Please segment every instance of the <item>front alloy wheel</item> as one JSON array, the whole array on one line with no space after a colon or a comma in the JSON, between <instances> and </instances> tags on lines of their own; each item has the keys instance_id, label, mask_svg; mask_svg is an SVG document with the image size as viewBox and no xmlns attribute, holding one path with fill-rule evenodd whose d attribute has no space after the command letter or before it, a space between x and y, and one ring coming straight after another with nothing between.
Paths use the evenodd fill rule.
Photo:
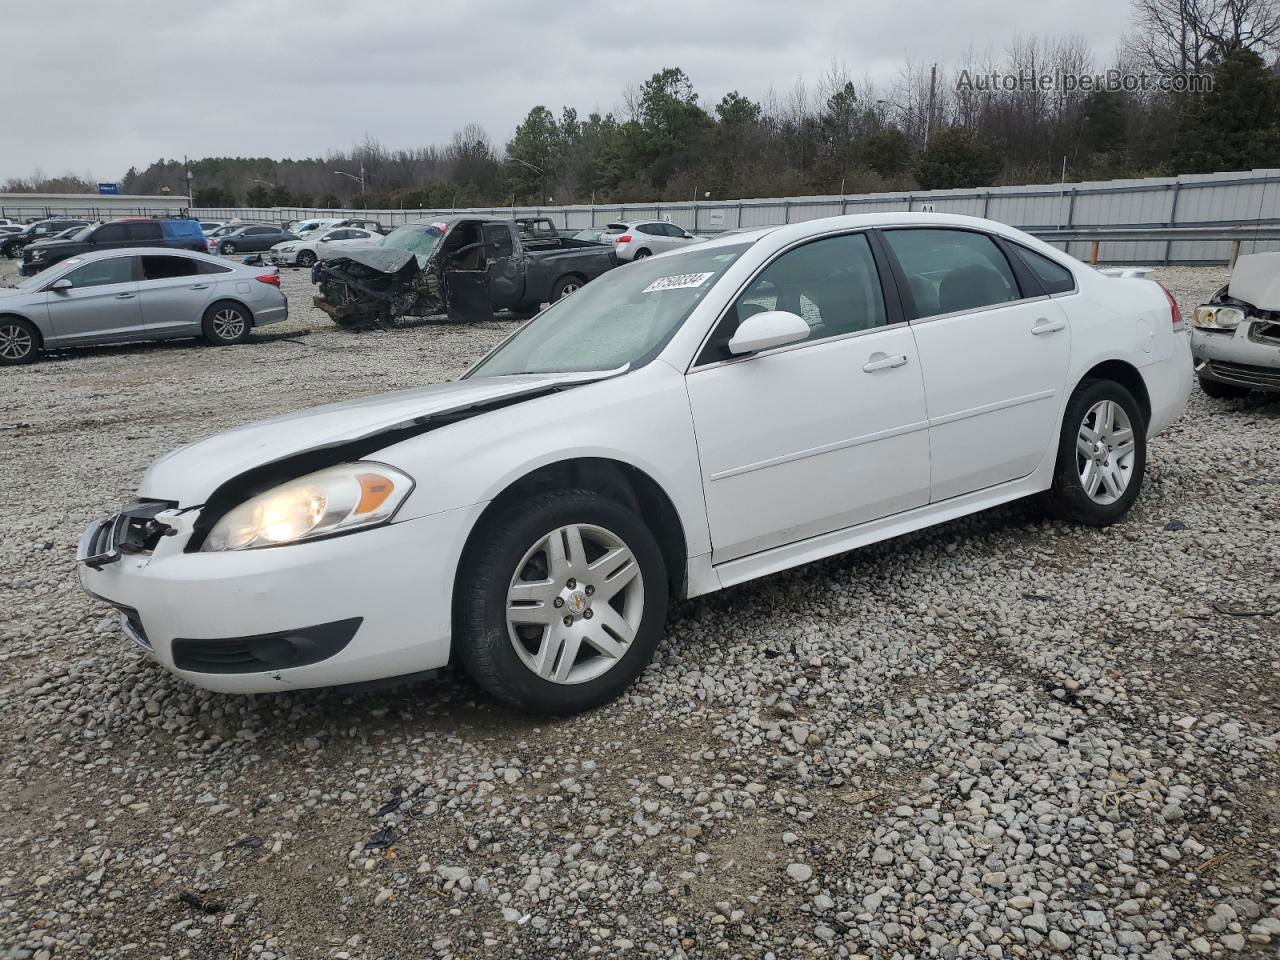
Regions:
<instances>
[{"instance_id":1,"label":"front alloy wheel","mask_svg":"<svg viewBox=\"0 0 1280 960\"><path fill-rule=\"evenodd\" d=\"M25 321L18 318L0 319L0 364L13 365L28 363L35 359L37 348L37 338L33 328Z\"/></svg>"},{"instance_id":2,"label":"front alloy wheel","mask_svg":"<svg viewBox=\"0 0 1280 960\"><path fill-rule=\"evenodd\" d=\"M595 707L616 697L644 669L657 645L666 616L668 593L666 566L656 538L640 517L617 501L591 491L570 489L536 495L512 504L484 522L471 539L459 569L455 590L454 653L473 679L495 697L533 712L564 715Z\"/></svg>"},{"instance_id":3,"label":"front alloy wheel","mask_svg":"<svg viewBox=\"0 0 1280 960\"><path fill-rule=\"evenodd\" d=\"M507 593L507 631L515 651L529 669L542 678L555 683L574 684L600 677L618 664L633 641L643 616L644 582L637 561L622 539L608 529L588 524L571 524L555 529L532 546L518 564Z\"/></svg>"}]
</instances>

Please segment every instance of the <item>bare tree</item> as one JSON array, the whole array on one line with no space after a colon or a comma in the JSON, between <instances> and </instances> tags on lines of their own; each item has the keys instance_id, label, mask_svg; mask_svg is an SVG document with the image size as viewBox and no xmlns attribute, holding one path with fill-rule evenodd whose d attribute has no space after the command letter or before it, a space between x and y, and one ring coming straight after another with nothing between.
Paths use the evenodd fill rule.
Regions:
<instances>
[{"instance_id":1,"label":"bare tree","mask_svg":"<svg viewBox=\"0 0 1280 960\"><path fill-rule=\"evenodd\" d=\"M1133 0L1133 21L1136 33L1126 40L1130 52L1136 60L1166 74L1201 72L1230 52L1241 49L1251 50L1265 56L1275 51L1280 41L1280 8L1275 0Z\"/></svg>"}]
</instances>

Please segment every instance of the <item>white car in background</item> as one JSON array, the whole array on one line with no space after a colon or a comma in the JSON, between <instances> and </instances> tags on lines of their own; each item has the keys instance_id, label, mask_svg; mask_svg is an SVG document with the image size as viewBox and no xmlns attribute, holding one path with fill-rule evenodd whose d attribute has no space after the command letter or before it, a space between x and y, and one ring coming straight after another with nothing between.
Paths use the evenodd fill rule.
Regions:
<instances>
[{"instance_id":1,"label":"white car in background","mask_svg":"<svg viewBox=\"0 0 1280 960\"><path fill-rule=\"evenodd\" d=\"M599 242L613 243L617 258L621 261L631 261L643 259L649 256L682 248L695 243L703 242L708 238L691 234L675 224L661 220L645 220L608 223Z\"/></svg>"},{"instance_id":2,"label":"white car in background","mask_svg":"<svg viewBox=\"0 0 1280 960\"><path fill-rule=\"evenodd\" d=\"M293 233L296 237L301 238L316 231L328 229L339 224L340 218L315 218L295 223L288 227L289 232Z\"/></svg>"},{"instance_id":3,"label":"white car in background","mask_svg":"<svg viewBox=\"0 0 1280 960\"><path fill-rule=\"evenodd\" d=\"M310 267L320 260L321 250L356 245L374 245L382 242L383 236L368 230L351 227L337 227L326 230L310 232L306 238L279 243L271 248L266 255L269 262L278 265L294 265L302 267Z\"/></svg>"},{"instance_id":4,"label":"white car in background","mask_svg":"<svg viewBox=\"0 0 1280 960\"><path fill-rule=\"evenodd\" d=\"M1124 518L1141 490L1148 441L1182 414L1193 381L1190 350L1177 305L1163 287L1147 279L1107 277L1023 232L997 222L943 214L876 214L815 220L719 238L604 274L522 326L456 381L329 405L251 424L182 447L153 462L128 508L87 528L77 551L83 588L120 610L124 631L164 668L202 687L227 692L281 691L418 675L458 663L491 694L532 711L563 714L599 705L620 693L650 663L673 598L694 597L1034 494L1056 515L1093 526Z\"/></svg>"}]
</instances>

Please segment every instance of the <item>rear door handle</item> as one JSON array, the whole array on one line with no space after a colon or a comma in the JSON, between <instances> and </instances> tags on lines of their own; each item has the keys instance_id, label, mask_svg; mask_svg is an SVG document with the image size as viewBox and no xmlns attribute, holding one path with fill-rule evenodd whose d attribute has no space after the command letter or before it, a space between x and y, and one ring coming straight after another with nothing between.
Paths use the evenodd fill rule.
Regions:
<instances>
[{"instance_id":1,"label":"rear door handle","mask_svg":"<svg viewBox=\"0 0 1280 960\"><path fill-rule=\"evenodd\" d=\"M1046 318L1039 318L1030 330L1033 335L1040 335L1060 331L1064 329L1066 325L1066 321L1060 318L1054 320L1050 320Z\"/></svg>"},{"instance_id":2,"label":"rear door handle","mask_svg":"<svg viewBox=\"0 0 1280 960\"><path fill-rule=\"evenodd\" d=\"M197 290L209 289L209 284L197 284L192 286L188 289Z\"/></svg>"},{"instance_id":3,"label":"rear door handle","mask_svg":"<svg viewBox=\"0 0 1280 960\"><path fill-rule=\"evenodd\" d=\"M889 356L882 353L875 353L862 367L863 371L870 373L881 370L899 367L907 364L907 357L903 355L897 355Z\"/></svg>"},{"instance_id":4,"label":"rear door handle","mask_svg":"<svg viewBox=\"0 0 1280 960\"><path fill-rule=\"evenodd\" d=\"M115 299L131 299L137 295L133 293L121 293L116 295Z\"/></svg>"}]
</instances>

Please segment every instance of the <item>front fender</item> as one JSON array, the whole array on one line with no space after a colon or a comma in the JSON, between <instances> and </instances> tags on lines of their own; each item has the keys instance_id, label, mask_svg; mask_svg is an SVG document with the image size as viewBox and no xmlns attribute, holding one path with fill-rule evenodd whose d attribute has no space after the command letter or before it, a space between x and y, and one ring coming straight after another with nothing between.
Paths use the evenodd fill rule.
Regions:
<instances>
[{"instance_id":1,"label":"front fender","mask_svg":"<svg viewBox=\"0 0 1280 960\"><path fill-rule=\"evenodd\" d=\"M412 519L493 500L513 483L543 466L578 458L606 459L623 463L647 474L669 496L683 527L690 557L711 550L693 422L683 376L658 360L631 373L521 402L417 436L370 454L368 458L396 466L415 478L417 486L398 514L398 519Z\"/></svg>"}]
</instances>

